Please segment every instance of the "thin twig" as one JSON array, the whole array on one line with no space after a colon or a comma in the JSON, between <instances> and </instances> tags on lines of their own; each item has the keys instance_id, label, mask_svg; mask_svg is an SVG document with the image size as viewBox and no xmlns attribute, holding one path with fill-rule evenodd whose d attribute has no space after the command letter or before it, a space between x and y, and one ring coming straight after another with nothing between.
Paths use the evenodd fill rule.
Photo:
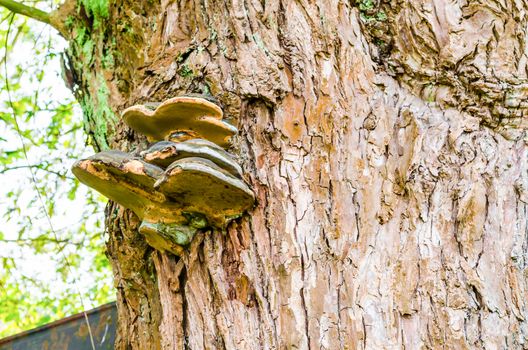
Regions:
<instances>
[{"instance_id":1,"label":"thin twig","mask_svg":"<svg viewBox=\"0 0 528 350\"><path fill-rule=\"evenodd\" d=\"M13 171L14 170L31 168L40 170L57 176L61 178L62 179L66 179L74 181L76 179L58 171L51 170L44 167L40 164L35 164L37 165L21 165L9 167L5 167L2 169L0 169L0 174L3 174L9 171Z\"/></svg>"},{"instance_id":2,"label":"thin twig","mask_svg":"<svg viewBox=\"0 0 528 350\"><path fill-rule=\"evenodd\" d=\"M0 239L0 243L11 243L31 245L36 242L41 242L57 244L63 244L72 245L76 246L81 247L83 246L84 242L73 242L69 240L65 240L67 239L57 241L57 240L50 238L39 237L37 238L31 238L9 239Z\"/></svg>"}]
</instances>

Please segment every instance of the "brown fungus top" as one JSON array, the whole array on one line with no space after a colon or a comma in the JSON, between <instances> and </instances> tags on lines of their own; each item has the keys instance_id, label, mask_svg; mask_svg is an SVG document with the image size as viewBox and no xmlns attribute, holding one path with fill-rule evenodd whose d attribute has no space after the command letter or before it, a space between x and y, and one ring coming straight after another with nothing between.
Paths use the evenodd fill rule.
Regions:
<instances>
[{"instance_id":1,"label":"brown fungus top","mask_svg":"<svg viewBox=\"0 0 528 350\"><path fill-rule=\"evenodd\" d=\"M147 136L150 141L157 141L138 157L119 151L102 152L74 164L72 171L80 181L133 212L142 220L140 231L146 238L149 244L159 250L167 250L180 255L183 246L189 243L197 230L208 226L223 228L234 218L253 206L255 199L254 194L243 180L241 167L236 162L233 155L223 150L229 146L230 137L237 133L237 129L222 120L222 110L215 104L203 98L187 96L173 98L155 106L133 106L124 111L123 119L131 128Z\"/></svg>"},{"instance_id":2,"label":"brown fungus top","mask_svg":"<svg viewBox=\"0 0 528 350\"><path fill-rule=\"evenodd\" d=\"M142 220L152 223L169 223L186 224L185 212L202 213L208 220L210 225L223 228L231 218L241 214L254 204L254 194L243 181L209 159L198 157L187 157L176 160L165 170L141 159L120 151L105 151L75 163L71 171L81 182L94 189L110 199L131 210Z\"/></svg>"},{"instance_id":3,"label":"brown fungus top","mask_svg":"<svg viewBox=\"0 0 528 350\"><path fill-rule=\"evenodd\" d=\"M237 129L231 125L222 120L223 113L219 106L203 98L186 96L182 96L169 99L160 104L154 111L142 105L138 105L127 108L123 113L122 117L126 124L136 131L147 136L150 141L170 140L173 138L178 141L194 138L202 138L213 142L224 148L229 147L229 138L237 133Z\"/></svg>"},{"instance_id":4,"label":"brown fungus top","mask_svg":"<svg viewBox=\"0 0 528 350\"><path fill-rule=\"evenodd\" d=\"M154 184L163 175L163 169L120 151L104 151L87 158L76 162L72 167L72 171L79 181L101 193L106 197L131 210L141 219L151 222L180 223L185 222L181 212L181 206L171 201L163 194L154 189Z\"/></svg>"},{"instance_id":5,"label":"brown fungus top","mask_svg":"<svg viewBox=\"0 0 528 350\"><path fill-rule=\"evenodd\" d=\"M187 210L204 214L214 226L224 227L227 218L239 215L252 206L255 199L253 193L243 181L233 176L209 160L196 157L188 157L176 161L167 168L161 178L153 185L157 190L172 198L176 199L184 205Z\"/></svg>"},{"instance_id":6,"label":"brown fungus top","mask_svg":"<svg viewBox=\"0 0 528 350\"><path fill-rule=\"evenodd\" d=\"M142 158L148 162L159 166L165 168L175 161L183 158L192 157L200 157L211 161L234 176L242 179L242 168L233 160L234 156L230 154L212 142L202 139L192 139L178 143L170 141L161 141L156 143L141 153Z\"/></svg>"}]
</instances>

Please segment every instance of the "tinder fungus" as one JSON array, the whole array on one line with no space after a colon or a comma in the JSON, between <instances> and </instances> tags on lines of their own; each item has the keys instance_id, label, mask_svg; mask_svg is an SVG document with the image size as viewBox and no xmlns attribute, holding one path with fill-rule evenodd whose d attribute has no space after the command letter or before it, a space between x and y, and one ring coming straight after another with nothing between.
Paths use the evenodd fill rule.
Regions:
<instances>
[{"instance_id":1,"label":"tinder fungus","mask_svg":"<svg viewBox=\"0 0 528 350\"><path fill-rule=\"evenodd\" d=\"M235 177L208 159L197 157L190 157L178 160L171 164L165 171L159 180L154 184L154 188L183 204L187 211L202 213L216 226L222 226L226 218L239 216L243 211L252 206L254 199L253 193L243 181Z\"/></svg>"},{"instance_id":2,"label":"tinder fungus","mask_svg":"<svg viewBox=\"0 0 528 350\"><path fill-rule=\"evenodd\" d=\"M224 150L229 144L230 137L236 133L238 129L222 121L223 111L215 104L205 99L196 97L176 97L162 103L153 111L144 106L134 106L125 110L122 117L131 128L146 135L150 141L157 141L137 157L121 151L105 151L75 163L72 169L75 176L83 183L124 207L133 211L142 220L139 230L146 238L148 243L156 249L181 255L192 240L197 230L211 228L224 229L229 222L253 206L255 198L253 193L243 180L241 167L235 161L233 155Z\"/></svg>"},{"instance_id":3,"label":"tinder fungus","mask_svg":"<svg viewBox=\"0 0 528 350\"><path fill-rule=\"evenodd\" d=\"M142 158L148 162L162 167L166 167L177 160L189 157L200 157L209 160L230 173L234 176L242 178L242 168L233 160L233 156L215 144L209 141L201 139L192 139L178 143L170 141L161 141L156 143L141 153Z\"/></svg>"},{"instance_id":4,"label":"tinder fungus","mask_svg":"<svg viewBox=\"0 0 528 350\"><path fill-rule=\"evenodd\" d=\"M123 120L134 130L139 133L146 135L149 141L173 140L178 141L194 138L201 138L211 141L224 148L229 147L229 138L237 133L237 129L233 126L222 120L223 113L221 109L215 104L203 98L182 96L169 99L157 106L156 110L152 110L142 105L133 106L125 110L122 115Z\"/></svg>"}]
</instances>

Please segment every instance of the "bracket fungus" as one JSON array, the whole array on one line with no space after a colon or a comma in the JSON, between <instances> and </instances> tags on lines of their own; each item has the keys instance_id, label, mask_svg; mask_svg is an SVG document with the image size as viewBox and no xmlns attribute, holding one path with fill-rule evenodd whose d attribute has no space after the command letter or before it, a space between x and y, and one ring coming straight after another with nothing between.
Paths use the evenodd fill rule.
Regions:
<instances>
[{"instance_id":1,"label":"bracket fungus","mask_svg":"<svg viewBox=\"0 0 528 350\"><path fill-rule=\"evenodd\" d=\"M222 147L227 148L229 145L229 138L237 133L237 128L222 120L223 114L222 110L215 104L205 99L196 97L183 96L169 99L158 105L156 109L152 110L142 105L137 105L126 109L123 113L122 118L132 129L139 133L146 135L149 141L172 140L176 142L194 138L199 138L206 139L215 143Z\"/></svg>"},{"instance_id":2,"label":"bracket fungus","mask_svg":"<svg viewBox=\"0 0 528 350\"><path fill-rule=\"evenodd\" d=\"M226 217L235 217L251 206L254 201L253 193L244 182L219 167L208 159L194 157L190 157L178 160L171 164L165 171L162 177L154 184L154 188L173 198L177 198L189 211L202 213L216 226L221 226Z\"/></svg>"},{"instance_id":3,"label":"bracket fungus","mask_svg":"<svg viewBox=\"0 0 528 350\"><path fill-rule=\"evenodd\" d=\"M133 212L142 220L139 230L146 238L148 243L156 249L180 255L191 241L197 230L209 227L224 228L232 220L253 206L255 199L253 193L242 178L242 170L232 155L223 149L237 130L221 120L223 111L214 103L198 97L177 97L160 104L153 113L143 106L135 106L127 109L123 114L124 121L137 131L146 134L150 140L157 142L141 153L139 157L120 151L106 151L76 162L71 170L80 181ZM215 128L224 123L227 127Z\"/></svg>"},{"instance_id":4,"label":"bracket fungus","mask_svg":"<svg viewBox=\"0 0 528 350\"><path fill-rule=\"evenodd\" d=\"M141 152L142 158L148 162L163 167L167 167L172 163L183 158L192 157L198 157L210 160L218 166L226 170L234 176L242 179L242 168L233 160L233 156L217 145L209 141L201 139L192 139L178 143L170 141L161 141L156 143L145 151Z\"/></svg>"}]
</instances>

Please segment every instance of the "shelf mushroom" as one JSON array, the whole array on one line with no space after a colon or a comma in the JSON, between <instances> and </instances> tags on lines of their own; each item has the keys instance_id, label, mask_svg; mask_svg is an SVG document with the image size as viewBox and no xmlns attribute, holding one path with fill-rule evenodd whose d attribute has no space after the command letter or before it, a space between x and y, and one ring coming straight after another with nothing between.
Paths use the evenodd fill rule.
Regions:
<instances>
[{"instance_id":1,"label":"shelf mushroom","mask_svg":"<svg viewBox=\"0 0 528 350\"><path fill-rule=\"evenodd\" d=\"M237 129L233 126L222 120L223 113L219 106L203 98L187 96L182 96L169 99L158 105L156 109L152 110L142 105L133 106L125 110L122 115L123 120L134 130L147 136L149 141L160 141L164 140L181 141L196 138L201 138L211 141L224 148L229 147L229 138L237 133Z\"/></svg>"},{"instance_id":2,"label":"shelf mushroom","mask_svg":"<svg viewBox=\"0 0 528 350\"><path fill-rule=\"evenodd\" d=\"M163 173L163 169L133 157L127 153L119 151L104 151L87 158L76 162L72 168L73 174L83 183L96 190L110 199L132 210L142 219L152 213L158 213L167 201L164 194L150 190ZM162 216L172 215L174 208L169 207Z\"/></svg>"},{"instance_id":3,"label":"shelf mushroom","mask_svg":"<svg viewBox=\"0 0 528 350\"><path fill-rule=\"evenodd\" d=\"M238 216L253 205L255 199L253 193L244 182L208 159L197 157L187 157L175 161L167 168L160 179L154 184L154 188L180 203L189 211L204 214L212 225L219 227L223 227L233 218Z\"/></svg>"},{"instance_id":4,"label":"shelf mushroom","mask_svg":"<svg viewBox=\"0 0 528 350\"><path fill-rule=\"evenodd\" d=\"M142 220L139 230L146 238L148 243L156 249L180 255L191 241L197 230L208 227L225 228L228 223L253 205L255 200L254 194L243 180L242 169L235 161L233 155L224 150L229 144L230 137L238 130L222 120L222 110L216 104L203 98L191 96L171 98L152 110L145 106L134 106L124 110L123 119L131 128L146 135L150 141L157 141L137 157L121 151L105 151L75 163L71 171L80 181L133 212Z\"/></svg>"},{"instance_id":5,"label":"shelf mushroom","mask_svg":"<svg viewBox=\"0 0 528 350\"><path fill-rule=\"evenodd\" d=\"M144 234L149 244L159 250L167 250L179 255L182 251L182 247L190 242L188 221L181 205L172 201L163 194L154 189L154 184L163 173L163 169L132 156L127 153L118 151L104 151L87 158L76 162L72 168L73 174L84 184L96 190L108 198L133 211L142 221L140 232ZM162 235L153 233L151 228L159 225L163 228Z\"/></svg>"},{"instance_id":6,"label":"shelf mushroom","mask_svg":"<svg viewBox=\"0 0 528 350\"><path fill-rule=\"evenodd\" d=\"M146 161L164 168L168 167L172 163L183 158L194 157L198 157L206 159L214 163L224 170L228 171L232 175L242 179L242 168L233 160L233 156L215 144L209 141L201 139L192 139L178 143L170 141L161 141L156 143L141 153L142 158Z\"/></svg>"}]
</instances>

